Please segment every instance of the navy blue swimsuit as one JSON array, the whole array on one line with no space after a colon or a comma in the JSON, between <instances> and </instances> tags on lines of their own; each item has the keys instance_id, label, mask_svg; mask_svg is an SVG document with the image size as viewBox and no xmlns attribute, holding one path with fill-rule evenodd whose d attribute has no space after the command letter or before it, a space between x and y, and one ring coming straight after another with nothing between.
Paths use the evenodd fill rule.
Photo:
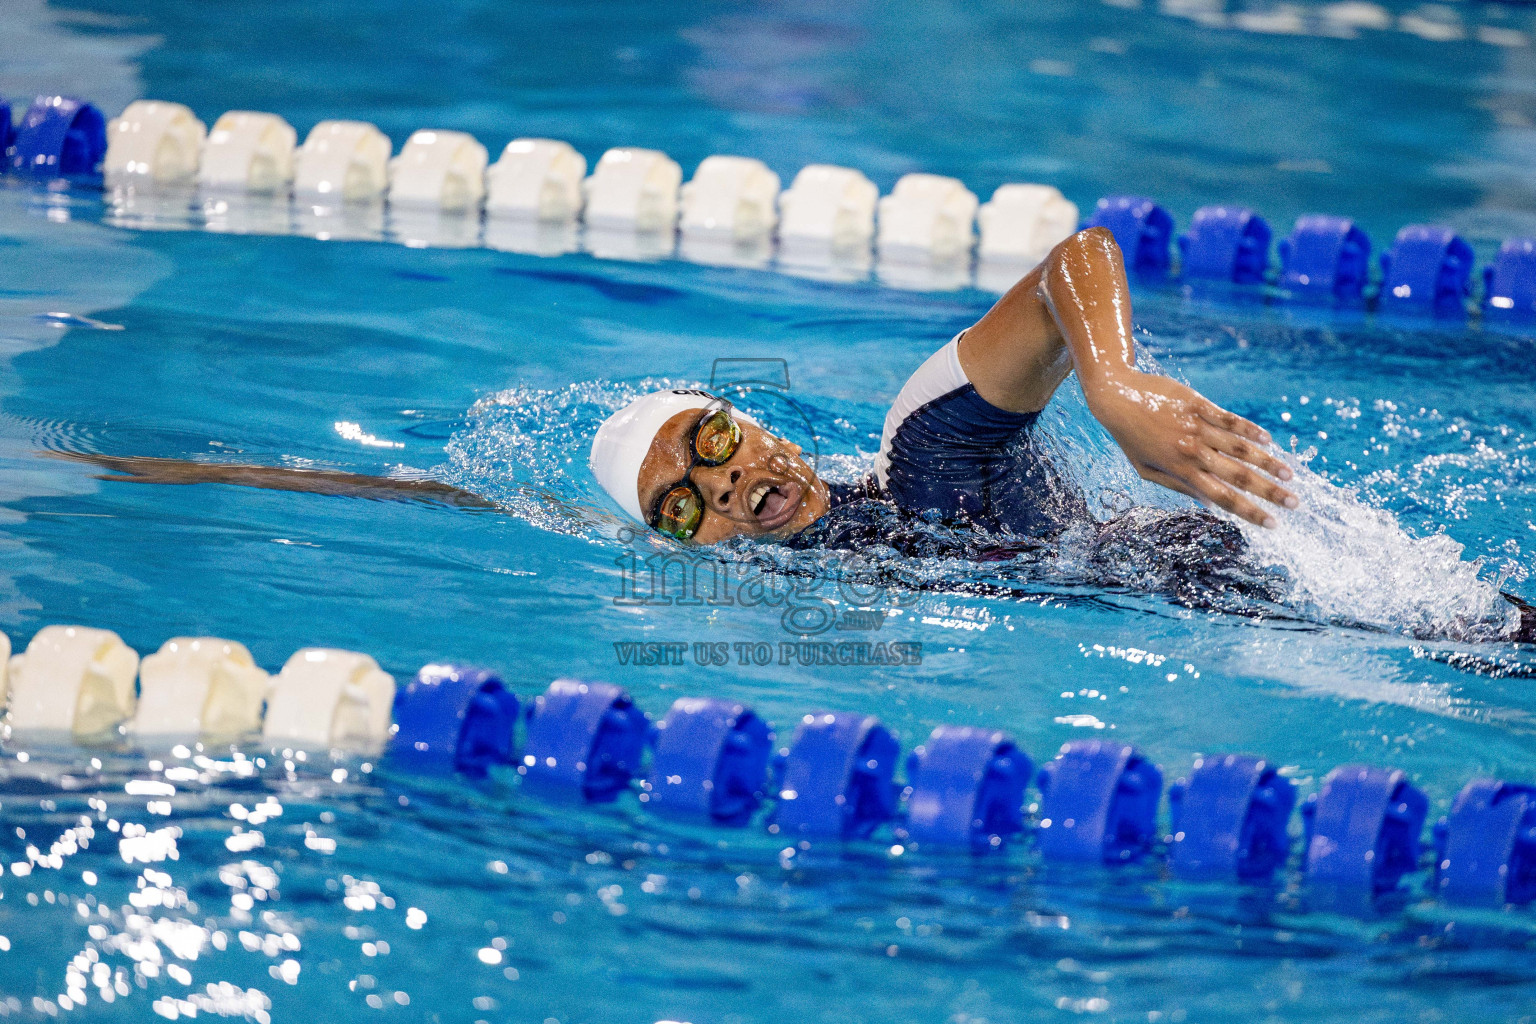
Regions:
<instances>
[{"instance_id":1,"label":"navy blue swimsuit","mask_svg":"<svg viewBox=\"0 0 1536 1024\"><path fill-rule=\"evenodd\" d=\"M1064 480L1041 452L1032 430L1039 413L1010 413L987 403L969 383L925 404L904 419L891 437L887 450L886 492L897 505L909 511L935 510L947 521L966 521L993 532L1006 531L1022 537L1048 536L1088 516L1086 505L1074 486Z\"/></svg>"}]
</instances>

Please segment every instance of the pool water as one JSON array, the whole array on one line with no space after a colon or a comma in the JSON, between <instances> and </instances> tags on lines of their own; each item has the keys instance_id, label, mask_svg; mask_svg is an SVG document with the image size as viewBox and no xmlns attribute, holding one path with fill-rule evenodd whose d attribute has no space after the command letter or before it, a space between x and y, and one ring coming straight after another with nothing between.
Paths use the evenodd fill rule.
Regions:
<instances>
[{"instance_id":1,"label":"pool water","mask_svg":"<svg viewBox=\"0 0 1536 1024\"><path fill-rule=\"evenodd\" d=\"M52 195L8 182L0 190L0 625L18 647L48 622L110 627L144 654L175 634L239 639L270 670L306 644L365 650L403 681L425 662L452 659L495 667L524 696L567 674L621 683L654 715L682 694L738 698L788 733L801 714L826 707L876 713L911 746L941 723L1004 727L1039 761L1069 739L1105 734L1135 742L1174 779L1202 752L1252 751L1286 766L1305 794L1337 763L1401 766L1443 811L1472 775L1536 778L1536 655L1475 638L1499 618L1498 588L1529 597L1536 466L1531 337L1492 326L1403 321L1143 289L1137 293L1138 338L1152 360L1272 431L1298 468L1304 505L1274 537L1249 533L1284 590L1258 617L1189 606L1126 577L1107 587L1062 557L1028 572L897 560L908 586L872 586L854 565L813 596L834 614L875 608L811 639L920 645L921 665L802 664L782 599L703 605L628 602L655 547L623 533L584 468L588 436L605 413L648 384L736 375L718 356L781 360L788 386L758 391L770 419L814 442L823 472L848 478L869 465L886 407L911 370L994 299L978 289L928 292L708 266L114 226L99 195ZM597 810L535 799L510 779L424 782L368 761L242 749L79 749L8 745L0 799L0 1014L31 1020L212 1016L266 1020L769 1021L1498 1021L1536 1019L1530 912L1477 915L1410 897L1378 917L1325 913L1287 881L1274 890L1176 884L1151 863L1114 872L1043 866L1028 848L977 860L869 843L786 856L771 836L660 823L631 799ZM1312 210L1353 214L1381 243L1409 221L1449 222L1489 255L1501 237L1532 230L1532 11L1495 4L1390 8L1385 30L1310 5L864 4L435 5L428 25L413 4L274 4L210 16L202 5L84 2L65 10L18 2L0 57L0 94L68 88L115 110L139 95L185 101L207 122L226 109L274 110L303 131L324 116L374 120L398 145L418 126L469 129L494 150L515 134L566 138L593 160L609 144L652 145L691 167L714 151L762 157L785 179L812 160L859 166L883 188L912 169L957 175L984 197L1005 180L1051 181L1083 208L1111 190L1157 195L1183 223L1203 203L1244 200L1281 225ZM488 494L499 513L232 488L105 482L49 449L429 476ZM1069 384L1044 421L1052 446L1102 514L1178 501L1136 481ZM682 664L642 665L631 655L643 643L683 643ZM698 665L693 644L727 645L727 667ZM738 550L719 564L739 583L755 564Z\"/></svg>"}]
</instances>

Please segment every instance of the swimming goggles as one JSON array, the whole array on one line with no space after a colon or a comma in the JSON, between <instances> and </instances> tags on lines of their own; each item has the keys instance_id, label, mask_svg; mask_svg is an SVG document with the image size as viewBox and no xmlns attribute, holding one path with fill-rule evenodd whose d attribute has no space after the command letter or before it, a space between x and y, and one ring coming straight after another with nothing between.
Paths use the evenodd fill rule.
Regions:
<instances>
[{"instance_id":1,"label":"swimming goggles","mask_svg":"<svg viewBox=\"0 0 1536 1024\"><path fill-rule=\"evenodd\" d=\"M663 492L654 505L649 522L652 528L675 539L686 541L693 537L701 525L705 508L705 496L691 478L692 472L700 466L717 467L731 459L738 449L742 438L741 429L731 415L732 403L722 398L705 407L690 441L691 462L683 477Z\"/></svg>"}]
</instances>

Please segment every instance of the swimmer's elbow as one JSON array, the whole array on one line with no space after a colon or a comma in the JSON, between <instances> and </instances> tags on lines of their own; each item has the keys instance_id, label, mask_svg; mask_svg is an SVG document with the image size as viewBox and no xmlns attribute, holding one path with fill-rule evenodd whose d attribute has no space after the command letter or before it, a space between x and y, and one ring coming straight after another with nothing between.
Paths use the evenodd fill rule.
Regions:
<instances>
[{"instance_id":1,"label":"swimmer's elbow","mask_svg":"<svg viewBox=\"0 0 1536 1024\"><path fill-rule=\"evenodd\" d=\"M1047 259L1047 265L1058 264L1067 259L1091 259L1109 254L1119 255L1120 251L1113 234L1108 228L1101 226L1091 226L1076 232L1056 246Z\"/></svg>"},{"instance_id":2,"label":"swimmer's elbow","mask_svg":"<svg viewBox=\"0 0 1536 1024\"><path fill-rule=\"evenodd\" d=\"M1072 270L1091 269L1095 267L1112 267L1122 260L1120 250L1111 231L1103 226L1092 226L1076 232L1055 246L1043 262L1041 268L1040 290L1042 295L1047 295L1051 280L1065 271L1070 277Z\"/></svg>"}]
</instances>

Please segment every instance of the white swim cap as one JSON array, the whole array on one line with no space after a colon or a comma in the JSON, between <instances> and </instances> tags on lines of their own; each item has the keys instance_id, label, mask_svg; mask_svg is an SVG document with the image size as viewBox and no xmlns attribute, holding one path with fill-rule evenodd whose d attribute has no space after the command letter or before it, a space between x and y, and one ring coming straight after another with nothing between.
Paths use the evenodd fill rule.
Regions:
<instances>
[{"instance_id":1,"label":"white swim cap","mask_svg":"<svg viewBox=\"0 0 1536 1024\"><path fill-rule=\"evenodd\" d=\"M674 416L689 409L701 409L718 400L718 396L698 389L676 389L649 393L636 399L604 421L594 437L589 462L591 470L601 486L627 513L643 523L647 520L640 507L639 482L640 469L658 432ZM756 425L756 420L746 413L733 409L733 417Z\"/></svg>"}]
</instances>

